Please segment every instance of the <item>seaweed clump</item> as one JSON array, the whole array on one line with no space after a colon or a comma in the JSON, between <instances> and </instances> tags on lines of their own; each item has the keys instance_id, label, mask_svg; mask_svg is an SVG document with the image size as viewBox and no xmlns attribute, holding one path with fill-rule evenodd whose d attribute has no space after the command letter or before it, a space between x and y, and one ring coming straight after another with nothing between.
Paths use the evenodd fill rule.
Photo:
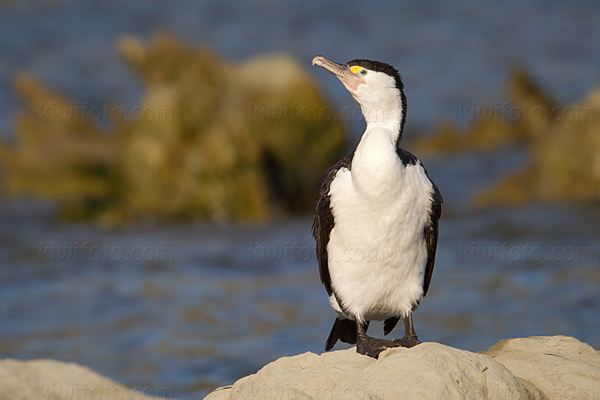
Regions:
<instances>
[{"instance_id":1,"label":"seaweed clump","mask_svg":"<svg viewBox=\"0 0 600 400\"><path fill-rule=\"evenodd\" d=\"M5 190L8 195L31 195L56 202L61 216L72 219L90 219L112 224L151 219L263 220L277 215L301 212L310 208L322 172L341 155L346 143L345 131L309 75L290 57L282 55L256 57L240 63L229 63L207 49L186 47L167 34L158 34L148 45L128 36L118 42L119 51L140 78L145 87L145 93L140 105L130 112L112 106L107 116L111 132L105 132L90 115L71 100L45 87L30 76L21 74L15 80L15 89L24 101L25 109L15 122L16 141L14 145L2 144L1 153Z\"/></svg>"},{"instance_id":2,"label":"seaweed clump","mask_svg":"<svg viewBox=\"0 0 600 400\"><path fill-rule=\"evenodd\" d=\"M441 125L436 133L413 143L413 147L425 152L448 154L472 150L491 151L516 145L525 146L528 154L528 163L523 169L504 175L489 188L477 192L473 198L475 206L505 205L522 205L535 202L550 203L585 203L600 204L600 115L600 88L594 89L580 102L562 107L523 70L514 70L508 86L509 101L489 107L478 108L473 106L467 116L474 122L463 132L447 123Z\"/></svg>"}]
</instances>

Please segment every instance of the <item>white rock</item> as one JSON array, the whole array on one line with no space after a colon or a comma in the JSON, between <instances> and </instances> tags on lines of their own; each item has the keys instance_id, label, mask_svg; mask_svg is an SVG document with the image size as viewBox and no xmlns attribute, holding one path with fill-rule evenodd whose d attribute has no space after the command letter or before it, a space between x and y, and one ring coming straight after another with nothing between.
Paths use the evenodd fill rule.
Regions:
<instances>
[{"instance_id":1,"label":"white rock","mask_svg":"<svg viewBox=\"0 0 600 400\"><path fill-rule=\"evenodd\" d=\"M506 366L513 374L536 387L550 400L576 399L581 400L600 400L600 352L572 337L560 336L538 337L506 339L500 341L485 353Z\"/></svg>"},{"instance_id":2,"label":"white rock","mask_svg":"<svg viewBox=\"0 0 600 400\"><path fill-rule=\"evenodd\" d=\"M435 343L425 343L410 349L390 349L382 353L378 360L357 354L354 348L320 355L309 353L279 359L269 364L253 375L240 379L232 386L217 389L208 396L207 400L244 399L422 399L537 399L600 399L600 352L573 338L555 336L502 340L485 353L474 353Z\"/></svg>"},{"instance_id":3,"label":"white rock","mask_svg":"<svg viewBox=\"0 0 600 400\"><path fill-rule=\"evenodd\" d=\"M523 385L501 364L488 356L456 349L436 343L425 343L410 349L399 348L387 350L376 360L357 354L354 348L319 355L308 353L280 359L267 365L256 374L237 381L232 388L214 392L206 398L211 400L226 399L271 399L275 398L296 399L471 399L535 399Z\"/></svg>"},{"instance_id":4,"label":"white rock","mask_svg":"<svg viewBox=\"0 0 600 400\"><path fill-rule=\"evenodd\" d=\"M26 400L141 400L159 399L157 397L149 397L139 391L135 391L106 378L87 368L74 363L68 363L52 360L39 360L25 361L9 359L1 359L0 364L0 400L11 400L15 399ZM173 389L157 387L149 390L152 394L159 394L173 398Z\"/></svg>"}]
</instances>

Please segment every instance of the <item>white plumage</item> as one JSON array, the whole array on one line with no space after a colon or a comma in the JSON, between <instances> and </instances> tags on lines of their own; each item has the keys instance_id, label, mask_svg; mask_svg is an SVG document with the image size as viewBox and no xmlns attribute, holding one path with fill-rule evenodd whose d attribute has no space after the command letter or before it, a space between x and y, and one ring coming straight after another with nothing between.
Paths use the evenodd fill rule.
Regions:
<instances>
[{"instance_id":1,"label":"white plumage","mask_svg":"<svg viewBox=\"0 0 600 400\"><path fill-rule=\"evenodd\" d=\"M433 189L420 163L404 166L392 146L381 146L379 142L388 140L385 136L388 132L378 128L367 133L357 148L351 170L343 168L338 171L330 187L331 207L335 221L327 248L332 286L340 298L344 299L345 307L354 314L344 317L361 321L386 319L392 315L407 316L423 295L423 284L427 253L423 232L423 228L429 217ZM364 164L357 162L363 152L368 154L377 146L383 147L376 153L381 155L375 162ZM334 296L330 296L332 305L337 312L343 314ZM391 149L393 154L386 154Z\"/></svg>"},{"instance_id":2,"label":"white plumage","mask_svg":"<svg viewBox=\"0 0 600 400\"><path fill-rule=\"evenodd\" d=\"M358 352L376 357L384 348L402 345L411 346L419 343L412 324L412 314L427 291L433 268L442 198L437 188L429 178L422 164L416 157L399 147L405 118L406 102L400 77L395 69L387 64L365 60L354 60L340 66L318 55L312 62L331 71L339 78L361 107L367 127L354 153L332 166L326 171L320 186L316 204L313 231L316 240L321 278L330 296L330 303L338 315L325 349L330 349L338 339L350 343L358 343ZM367 323L372 320L385 320L384 331L388 334L400 318L404 319L406 335L398 342L387 341L366 336Z\"/></svg>"}]
</instances>

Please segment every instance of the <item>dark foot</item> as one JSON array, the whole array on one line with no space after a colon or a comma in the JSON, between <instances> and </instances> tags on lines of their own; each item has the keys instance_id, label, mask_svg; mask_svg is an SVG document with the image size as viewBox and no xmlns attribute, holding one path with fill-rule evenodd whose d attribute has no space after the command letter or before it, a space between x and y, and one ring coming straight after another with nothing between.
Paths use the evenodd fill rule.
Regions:
<instances>
[{"instance_id":1,"label":"dark foot","mask_svg":"<svg viewBox=\"0 0 600 400\"><path fill-rule=\"evenodd\" d=\"M380 353L388 348L399 347L402 345L393 341L381 339L366 336L358 339L357 350L358 353L364 355L377 359Z\"/></svg>"},{"instance_id":2,"label":"dark foot","mask_svg":"<svg viewBox=\"0 0 600 400\"><path fill-rule=\"evenodd\" d=\"M397 344L397 346L399 346L409 348L413 347L421 343L421 342L416 335L412 335L408 337L406 337L393 339L392 342Z\"/></svg>"}]
</instances>

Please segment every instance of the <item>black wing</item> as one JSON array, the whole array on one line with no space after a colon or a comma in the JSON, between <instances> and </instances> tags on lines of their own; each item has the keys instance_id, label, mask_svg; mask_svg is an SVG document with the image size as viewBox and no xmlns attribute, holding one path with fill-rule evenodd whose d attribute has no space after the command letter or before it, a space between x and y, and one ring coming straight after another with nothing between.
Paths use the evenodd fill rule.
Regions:
<instances>
[{"instance_id":1,"label":"black wing","mask_svg":"<svg viewBox=\"0 0 600 400\"><path fill-rule=\"evenodd\" d=\"M429 215L429 219L424 230L424 236L426 243L428 256L426 266L423 287L423 297L427 294L433 272L435 260L438 237L439 220L441 215L441 205L443 201L442 195L436 185L430 180L433 187L432 201ZM427 175L427 171L423 168Z\"/></svg>"},{"instance_id":2,"label":"black wing","mask_svg":"<svg viewBox=\"0 0 600 400\"><path fill-rule=\"evenodd\" d=\"M316 252L319 268L320 278L326 289L328 296L332 294L331 280L328 267L328 260L327 247L329 240L330 233L334 225L334 219L331 208L329 191L331 183L335 177L340 168L346 168L350 170L353 154L329 167L325 172L321 180L317 194L314 211L314 218L312 228L313 237L316 239Z\"/></svg>"}]
</instances>

